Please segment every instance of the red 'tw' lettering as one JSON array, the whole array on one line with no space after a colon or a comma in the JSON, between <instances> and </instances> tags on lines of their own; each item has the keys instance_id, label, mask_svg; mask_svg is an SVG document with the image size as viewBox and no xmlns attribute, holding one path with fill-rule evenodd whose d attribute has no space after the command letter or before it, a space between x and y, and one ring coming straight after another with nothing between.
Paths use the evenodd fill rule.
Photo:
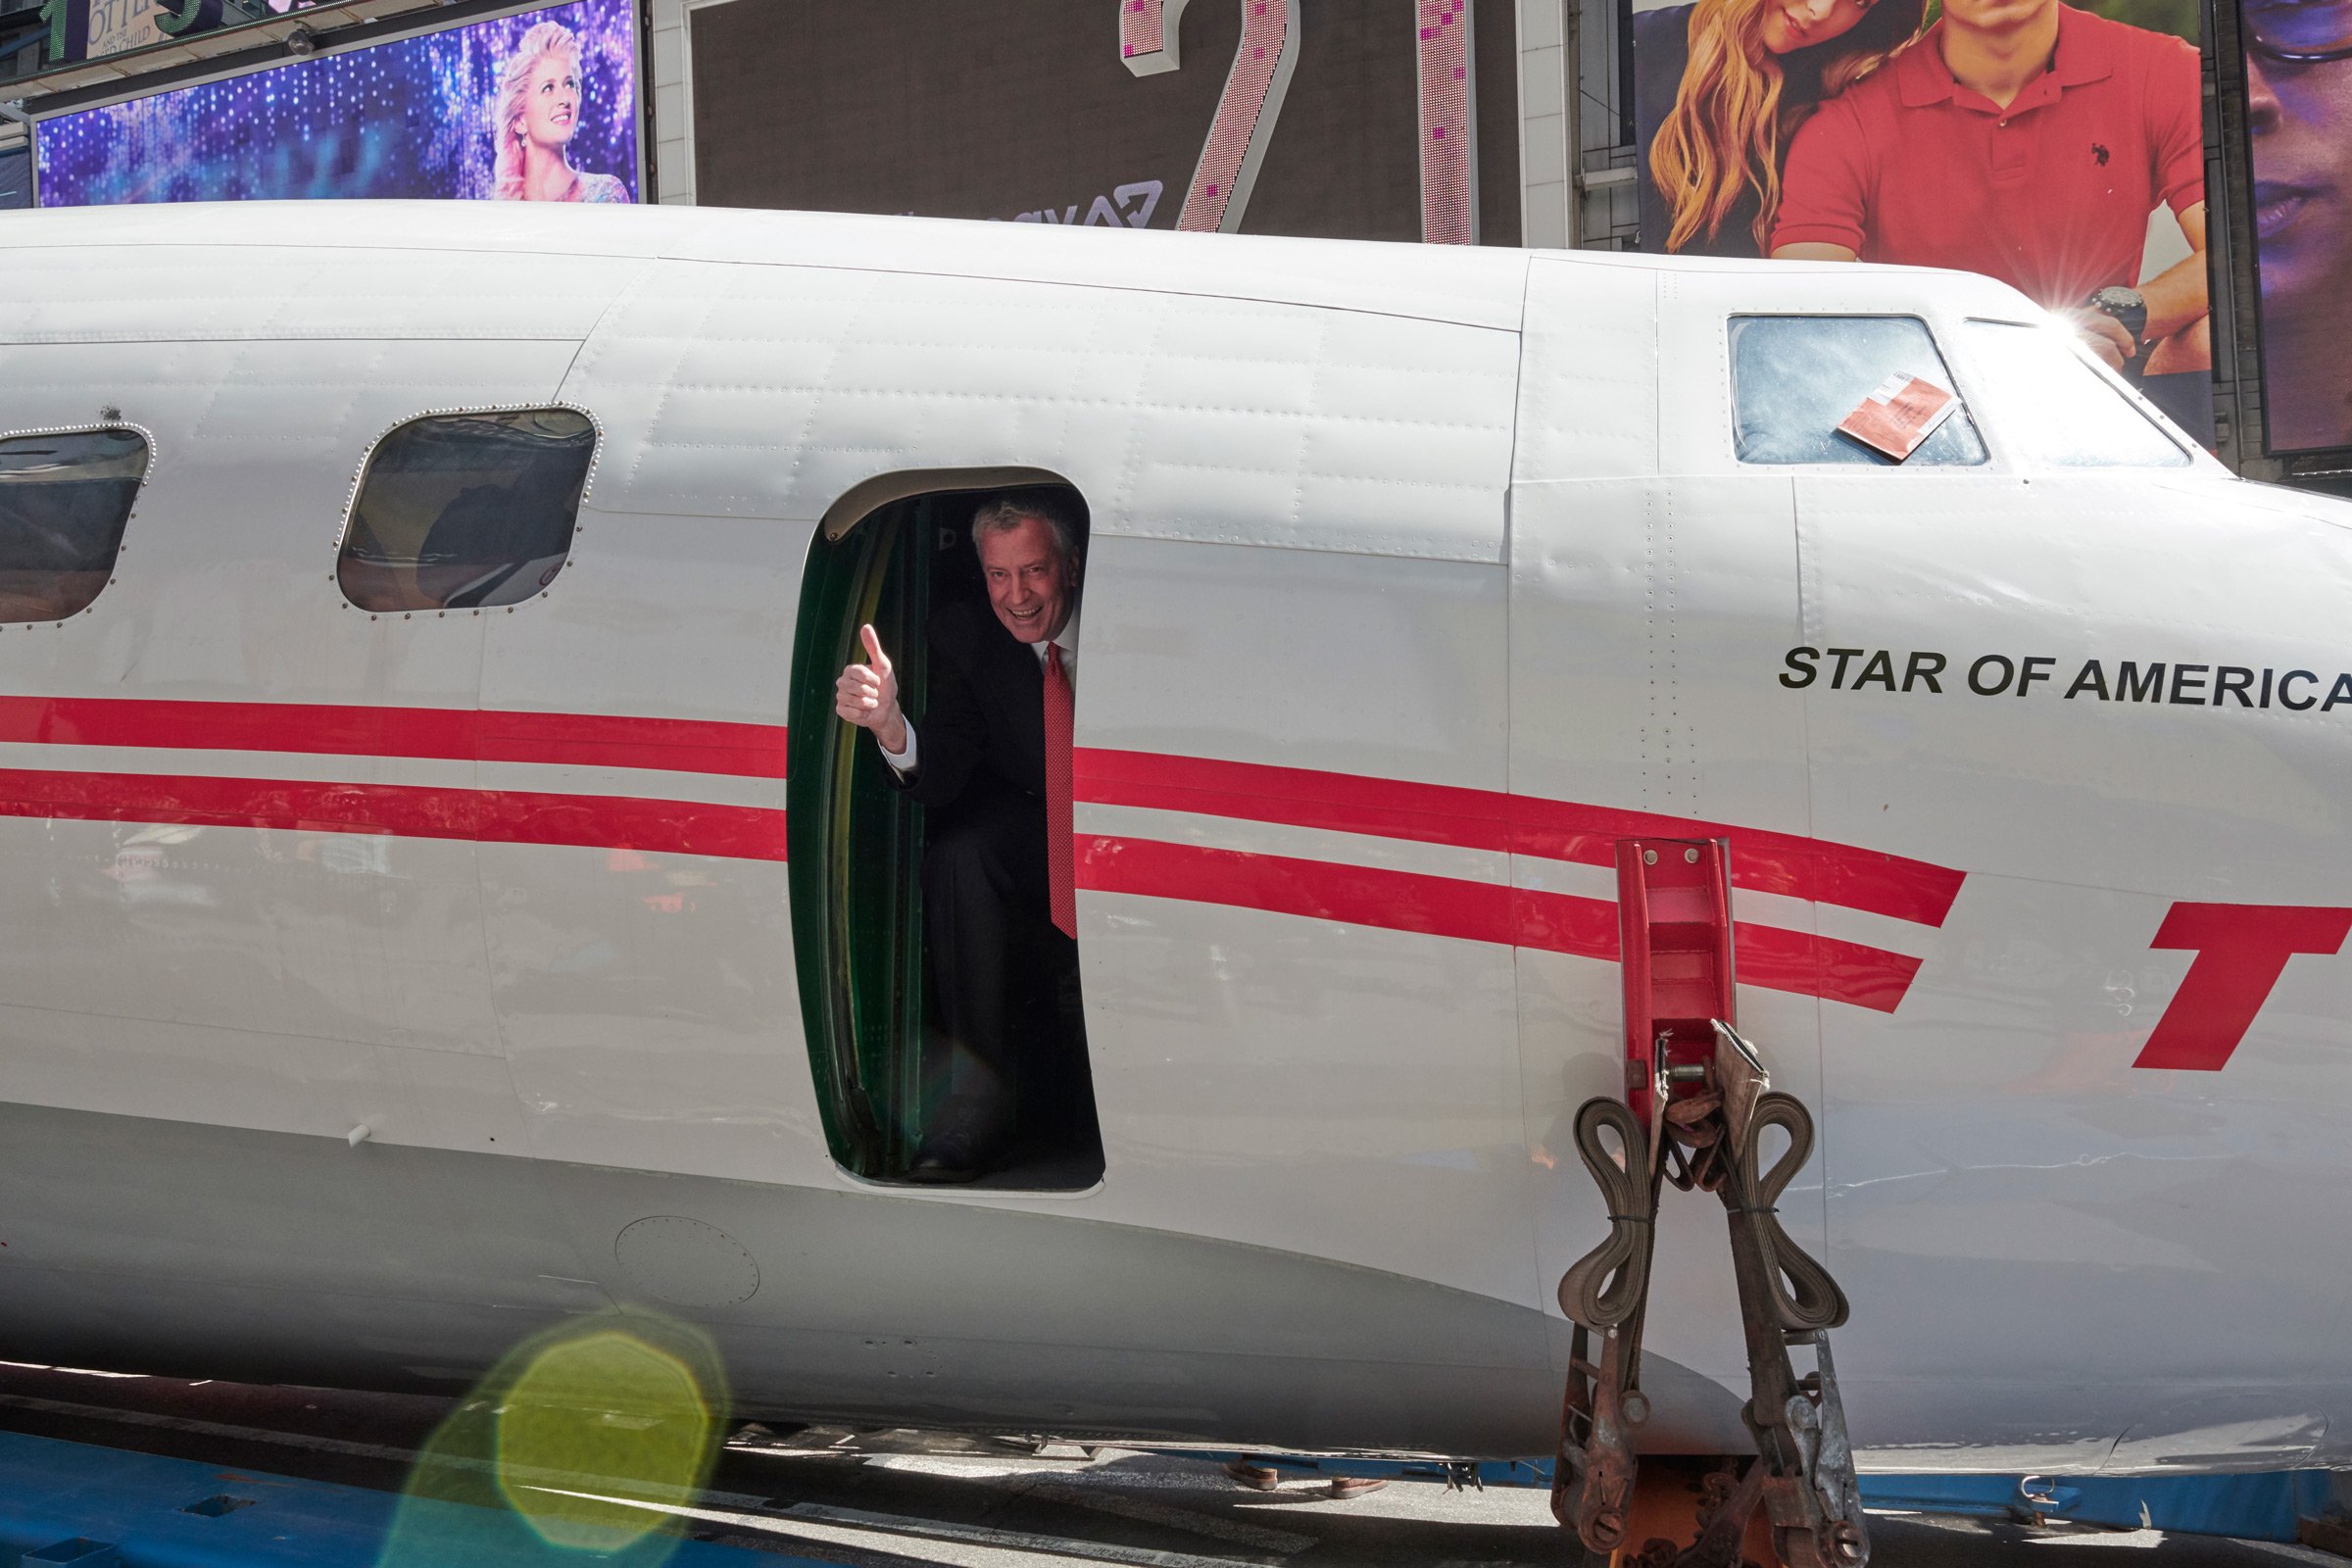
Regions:
<instances>
[{"instance_id":1,"label":"red 'tw' lettering","mask_svg":"<svg viewBox=\"0 0 2352 1568\"><path fill-rule=\"evenodd\" d=\"M2352 930L2352 908L2180 903L2173 905L2150 947L2160 950L2190 950L2198 953L2180 988L2133 1065L2142 1068L2220 1070L2240 1043L2293 955L2336 955Z\"/></svg>"}]
</instances>

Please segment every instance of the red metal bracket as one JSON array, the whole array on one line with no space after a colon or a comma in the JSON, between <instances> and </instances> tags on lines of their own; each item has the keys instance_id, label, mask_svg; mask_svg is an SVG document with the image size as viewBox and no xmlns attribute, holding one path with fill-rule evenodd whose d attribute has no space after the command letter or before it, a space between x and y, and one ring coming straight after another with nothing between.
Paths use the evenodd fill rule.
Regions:
<instances>
[{"instance_id":1,"label":"red metal bracket","mask_svg":"<svg viewBox=\"0 0 2352 1568\"><path fill-rule=\"evenodd\" d=\"M1621 959L1624 993L1627 1102L1646 1130L1655 1130L1655 1085L1675 1067L1703 1068L1715 1058L1715 1020L1736 1026L1735 969L1728 871L1729 840L1623 839L1617 843ZM1668 1079L1668 1094L1699 1092L1703 1071L1685 1089Z\"/></svg>"}]
</instances>

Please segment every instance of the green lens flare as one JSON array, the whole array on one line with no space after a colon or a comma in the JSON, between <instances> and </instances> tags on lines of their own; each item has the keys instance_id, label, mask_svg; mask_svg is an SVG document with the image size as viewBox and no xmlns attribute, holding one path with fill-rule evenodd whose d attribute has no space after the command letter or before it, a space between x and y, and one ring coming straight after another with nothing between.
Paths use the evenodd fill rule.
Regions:
<instances>
[{"instance_id":1,"label":"green lens flare","mask_svg":"<svg viewBox=\"0 0 2352 1568\"><path fill-rule=\"evenodd\" d=\"M691 1502L709 1469L716 1427L693 1371L683 1361L623 1331L607 1331L547 1347L528 1364L507 1395L497 1423L496 1457L499 1487L511 1506L548 1542L567 1548L604 1553L621 1549L662 1525L669 1515L628 1502L683 1505ZM580 1477L568 1488L557 1478Z\"/></svg>"},{"instance_id":2,"label":"green lens flare","mask_svg":"<svg viewBox=\"0 0 2352 1568\"><path fill-rule=\"evenodd\" d=\"M530 1339L506 1356L443 1423L421 1450L375 1563L382 1568L585 1568L590 1561L615 1568L662 1568L677 1547L688 1523L675 1510L693 1505L716 1462L725 1431L726 1387L716 1347L699 1330L646 1314L568 1324Z\"/></svg>"}]
</instances>

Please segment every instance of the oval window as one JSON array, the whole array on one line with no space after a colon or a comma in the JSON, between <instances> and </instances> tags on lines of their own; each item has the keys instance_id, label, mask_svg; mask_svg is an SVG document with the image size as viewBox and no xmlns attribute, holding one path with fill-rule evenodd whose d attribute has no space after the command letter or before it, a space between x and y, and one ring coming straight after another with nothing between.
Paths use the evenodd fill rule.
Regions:
<instances>
[{"instance_id":1,"label":"oval window","mask_svg":"<svg viewBox=\"0 0 2352 1568\"><path fill-rule=\"evenodd\" d=\"M63 620L90 607L110 579L129 516L148 466L149 448L144 436L131 429L109 428L62 433L20 436L0 440L0 622Z\"/></svg>"},{"instance_id":2,"label":"oval window","mask_svg":"<svg viewBox=\"0 0 2352 1568\"><path fill-rule=\"evenodd\" d=\"M572 409L545 409L422 416L398 426L377 444L363 472L338 560L338 581L353 606L376 612L483 608L514 604L542 592L565 563L598 434L590 418Z\"/></svg>"}]
</instances>

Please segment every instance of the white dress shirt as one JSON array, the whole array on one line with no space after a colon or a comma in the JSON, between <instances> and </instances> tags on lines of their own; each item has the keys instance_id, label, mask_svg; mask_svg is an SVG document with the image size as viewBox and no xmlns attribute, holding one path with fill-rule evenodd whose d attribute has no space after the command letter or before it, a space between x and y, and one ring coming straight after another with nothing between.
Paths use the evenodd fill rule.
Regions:
<instances>
[{"instance_id":1,"label":"white dress shirt","mask_svg":"<svg viewBox=\"0 0 2352 1568\"><path fill-rule=\"evenodd\" d=\"M1075 667L1078 656L1079 612L1074 607L1062 628L1050 642L1061 650L1061 663L1074 695L1075 683ZM902 775L915 771L918 759L916 732L911 720L906 720L906 750L895 754L883 748L882 756L892 768ZM1048 642L1042 641L1028 646L1042 667L1046 663Z\"/></svg>"}]
</instances>

